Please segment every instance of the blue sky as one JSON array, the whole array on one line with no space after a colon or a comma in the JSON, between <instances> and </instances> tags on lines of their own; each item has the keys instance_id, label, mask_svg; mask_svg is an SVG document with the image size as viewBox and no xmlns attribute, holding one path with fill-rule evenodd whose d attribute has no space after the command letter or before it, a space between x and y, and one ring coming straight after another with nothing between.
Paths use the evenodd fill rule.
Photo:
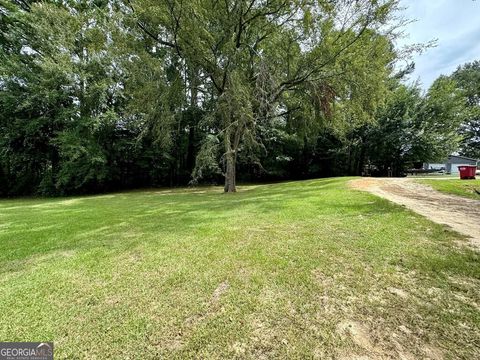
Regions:
<instances>
[{"instance_id":1,"label":"blue sky","mask_svg":"<svg viewBox=\"0 0 480 360\"><path fill-rule=\"evenodd\" d=\"M476 59L480 60L480 0L401 0L406 9L405 16L410 19L418 19L415 23L409 24L405 30L406 38L401 40L401 43L417 43L437 39L437 47L429 49L423 54L415 56L416 70L410 79L415 80L419 78L423 88L427 89L436 78L442 74L448 75L455 70L457 66Z\"/></svg>"}]
</instances>

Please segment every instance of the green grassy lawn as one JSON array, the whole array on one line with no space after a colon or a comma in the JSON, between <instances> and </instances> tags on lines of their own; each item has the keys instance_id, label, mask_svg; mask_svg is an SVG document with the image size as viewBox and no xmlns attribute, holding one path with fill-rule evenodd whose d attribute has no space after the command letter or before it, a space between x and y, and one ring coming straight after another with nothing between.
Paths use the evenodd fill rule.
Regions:
<instances>
[{"instance_id":1,"label":"green grassy lawn","mask_svg":"<svg viewBox=\"0 0 480 360\"><path fill-rule=\"evenodd\" d=\"M416 180L422 183L428 185L438 191L446 193L470 198L480 200L480 195L475 192L475 188L480 192L480 179L472 180L462 180L458 179L450 179L446 180L442 179L437 180L433 179L423 180Z\"/></svg>"},{"instance_id":2,"label":"green grassy lawn","mask_svg":"<svg viewBox=\"0 0 480 360\"><path fill-rule=\"evenodd\" d=\"M462 237L403 208L366 193L350 190L344 178L243 187L238 194L225 195L217 188L142 191L98 196L58 199L0 200L0 340L5 341L55 341L56 358L219 358L348 358L365 355L375 358L478 358L480 354L480 255L466 246Z\"/></svg>"}]
</instances>

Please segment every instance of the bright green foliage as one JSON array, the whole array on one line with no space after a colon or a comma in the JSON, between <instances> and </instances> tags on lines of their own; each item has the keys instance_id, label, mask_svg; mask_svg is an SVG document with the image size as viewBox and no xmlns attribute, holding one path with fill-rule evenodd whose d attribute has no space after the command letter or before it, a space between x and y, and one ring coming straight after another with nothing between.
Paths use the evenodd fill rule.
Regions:
<instances>
[{"instance_id":1,"label":"bright green foliage","mask_svg":"<svg viewBox=\"0 0 480 360\"><path fill-rule=\"evenodd\" d=\"M235 191L236 179L249 180L359 174L364 164L371 160L384 169L393 165L399 169L407 162L439 156L456 148L457 97L451 98L452 84L444 80L439 81L411 115L395 110L398 94L394 71L400 53L393 45L399 24L397 17L399 0L299 1L295 0L163 1L146 0L14 1L0 0L0 173L0 194L62 194L95 192L135 186L177 185L192 182L219 182L224 175L226 191ZM372 139L372 134L386 140L381 144Z\"/></svg>"},{"instance_id":2,"label":"bright green foliage","mask_svg":"<svg viewBox=\"0 0 480 360\"><path fill-rule=\"evenodd\" d=\"M425 137L429 136L429 131L425 128L425 124L419 117L419 111L423 104L419 88L415 86L411 87L400 85L393 92L385 106L378 113L378 122L372 126L368 127L365 136L366 156L371 165L375 165L381 174L387 174L389 167L394 175L401 175L407 165L411 165L414 162L429 158L429 147L423 147Z\"/></svg>"},{"instance_id":3,"label":"bright green foliage","mask_svg":"<svg viewBox=\"0 0 480 360\"><path fill-rule=\"evenodd\" d=\"M145 127L137 118L141 115L130 116L126 108L129 103L125 89L126 69L122 67L125 56L113 40L120 39L125 42L125 35L120 34L114 23L115 18L107 1L89 1L69 2L48 1L35 3L29 6L1 3L5 11L1 17L9 20L2 29L0 95L0 128L2 135L0 139L0 178L3 186L0 192L4 194L19 194L32 193L55 194L98 191L120 187L142 185L144 180L162 166L161 149L147 136L137 140ZM152 158L158 163L152 166Z\"/></svg>"},{"instance_id":4,"label":"bright green foliage","mask_svg":"<svg viewBox=\"0 0 480 360\"><path fill-rule=\"evenodd\" d=\"M360 173L364 165L370 165L373 175L386 175L391 171L394 176L403 175L408 168L421 166L423 162L441 161L458 149L461 139L459 132L461 126L463 106L461 93L456 87L454 82L446 78L440 78L432 86L426 95L422 95L417 83L410 86L399 84L396 80L392 80L392 87L386 102L377 108L375 122L360 127L355 131L350 130L350 144L349 149L351 160L349 166L352 172Z\"/></svg>"},{"instance_id":5,"label":"bright green foliage","mask_svg":"<svg viewBox=\"0 0 480 360\"><path fill-rule=\"evenodd\" d=\"M117 75L110 60L105 54L109 46L105 34L107 16L100 8L85 7L83 3L73 3L65 7L53 2L33 3L26 12L14 8L6 17L14 19L5 33L17 49L2 52L2 71L3 89L1 98L0 126L4 134L2 146L4 154L2 165L11 193L22 193L35 191L50 192L67 191L81 186L98 176L105 176L106 158L100 147L95 130L103 126L105 115L110 111L116 111L119 102L118 93L114 90ZM75 183L73 177L81 178L81 184ZM82 173L82 167L89 167L86 174Z\"/></svg>"},{"instance_id":6,"label":"bright green foliage","mask_svg":"<svg viewBox=\"0 0 480 360\"><path fill-rule=\"evenodd\" d=\"M457 69L451 76L451 77L456 83L460 91L462 92L466 109L463 114L463 124L462 129L463 139L461 151L463 155L475 158L480 158L480 61L473 61L475 62L465 64Z\"/></svg>"},{"instance_id":7,"label":"bright green foliage","mask_svg":"<svg viewBox=\"0 0 480 360\"><path fill-rule=\"evenodd\" d=\"M420 152L427 155L420 158L432 161L437 161L441 160L458 149L461 138L459 131L462 120L462 113L464 110L464 106L461 92L456 87L455 82L445 77L440 77L431 86L427 94L422 107L419 112L419 117L421 122L422 140L420 144Z\"/></svg>"},{"instance_id":8,"label":"bright green foliage","mask_svg":"<svg viewBox=\"0 0 480 360\"><path fill-rule=\"evenodd\" d=\"M338 102L348 115L340 114L359 123L372 119L374 106L383 99L385 79L389 76L389 64L395 59L388 38L377 29L391 21L398 4L394 1L349 1L336 3L284 1L276 0L261 2L243 0L222 2L207 0L197 2L136 0L131 2L126 12L133 18L132 22L153 41L152 45L170 53L167 58L178 66L179 73L183 72L187 83L195 83L209 94L210 98L195 104L211 105L208 125L224 146L217 147L225 164L225 191L235 191L237 159L241 155L248 157L262 146L260 131L271 126L270 120L282 114L289 114L287 129L316 134L314 130L324 127L327 119L332 117L334 105ZM196 165L212 164L203 154L211 154L213 150L204 149L212 144L211 140L204 142L201 160ZM197 76L191 77L193 68ZM201 174L201 168L194 173Z\"/></svg>"}]
</instances>

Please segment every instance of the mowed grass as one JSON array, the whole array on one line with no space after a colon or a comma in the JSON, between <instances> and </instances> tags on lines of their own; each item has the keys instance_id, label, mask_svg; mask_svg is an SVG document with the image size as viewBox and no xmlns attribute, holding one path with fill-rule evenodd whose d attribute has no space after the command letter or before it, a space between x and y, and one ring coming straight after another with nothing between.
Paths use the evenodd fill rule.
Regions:
<instances>
[{"instance_id":1,"label":"mowed grass","mask_svg":"<svg viewBox=\"0 0 480 360\"><path fill-rule=\"evenodd\" d=\"M476 180L468 179L470 180L450 179L447 180L443 179L439 179L417 180L422 183L430 186L436 190L442 192L449 194L470 198L480 200L480 195L474 190L478 190L480 193L480 179L477 178Z\"/></svg>"},{"instance_id":2,"label":"mowed grass","mask_svg":"<svg viewBox=\"0 0 480 360\"><path fill-rule=\"evenodd\" d=\"M461 237L403 208L366 193L350 190L345 179L328 179L244 187L235 195L225 195L217 188L142 191L98 196L58 199L0 200L0 340L5 341L55 341L56 358L121 359L180 358L349 358L366 355L372 358L479 358L480 351L480 254L465 246Z\"/></svg>"}]
</instances>

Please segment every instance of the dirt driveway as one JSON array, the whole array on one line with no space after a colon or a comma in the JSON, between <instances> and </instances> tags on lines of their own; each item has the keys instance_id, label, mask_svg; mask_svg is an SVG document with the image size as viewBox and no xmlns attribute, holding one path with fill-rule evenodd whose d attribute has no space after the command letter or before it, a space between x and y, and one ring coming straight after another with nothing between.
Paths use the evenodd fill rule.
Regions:
<instances>
[{"instance_id":1,"label":"dirt driveway","mask_svg":"<svg viewBox=\"0 0 480 360\"><path fill-rule=\"evenodd\" d=\"M419 214L424 216L437 223L448 225L454 230L469 237L471 245L480 250L480 200L468 199L441 193L428 186L420 184L409 178L363 178L350 181L350 185L355 189L367 191L396 203L403 205Z\"/></svg>"}]
</instances>

